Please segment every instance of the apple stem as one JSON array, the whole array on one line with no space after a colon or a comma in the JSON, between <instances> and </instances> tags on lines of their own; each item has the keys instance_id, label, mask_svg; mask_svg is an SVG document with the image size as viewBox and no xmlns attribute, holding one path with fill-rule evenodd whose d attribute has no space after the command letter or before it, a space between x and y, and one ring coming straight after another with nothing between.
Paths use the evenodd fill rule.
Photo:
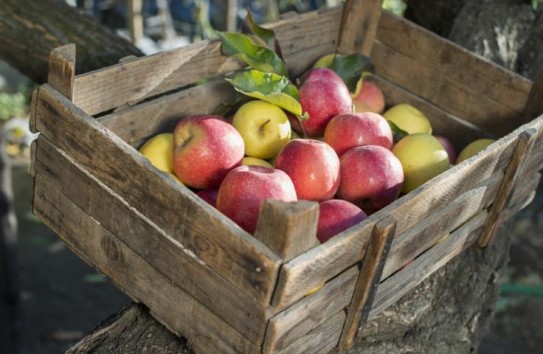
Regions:
<instances>
[{"instance_id":1,"label":"apple stem","mask_svg":"<svg viewBox=\"0 0 543 354\"><path fill-rule=\"evenodd\" d=\"M302 137L305 139L309 138L304 127L302 118L301 117L301 116L296 115L296 119L298 120L300 127L300 128L302 132Z\"/></svg>"},{"instance_id":2,"label":"apple stem","mask_svg":"<svg viewBox=\"0 0 543 354\"><path fill-rule=\"evenodd\" d=\"M265 121L264 124L262 124L259 128L259 135L262 136L264 135L264 129L267 124L271 122L271 119L269 119Z\"/></svg>"}]
</instances>

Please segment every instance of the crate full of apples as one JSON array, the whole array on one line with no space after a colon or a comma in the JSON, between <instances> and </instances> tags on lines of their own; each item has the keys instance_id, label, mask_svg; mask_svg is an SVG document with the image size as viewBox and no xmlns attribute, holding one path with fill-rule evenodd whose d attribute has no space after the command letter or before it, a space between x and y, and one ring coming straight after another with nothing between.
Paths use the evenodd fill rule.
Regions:
<instances>
[{"instance_id":1,"label":"crate full of apples","mask_svg":"<svg viewBox=\"0 0 543 354\"><path fill-rule=\"evenodd\" d=\"M502 222L530 203L539 182L543 156L540 82L535 83L491 63L405 20L380 10L379 1L347 1L344 5L257 25L248 17L244 33L219 33L220 38L140 58L128 58L118 64L85 74L75 74L75 46L67 45L51 51L48 81L33 93L31 130L39 134L32 148L33 212L59 235L77 255L104 274L134 301L144 303L152 315L171 331L186 338L196 353L280 353L323 352L351 348L361 328L469 246L487 247Z\"/></svg>"}]
</instances>

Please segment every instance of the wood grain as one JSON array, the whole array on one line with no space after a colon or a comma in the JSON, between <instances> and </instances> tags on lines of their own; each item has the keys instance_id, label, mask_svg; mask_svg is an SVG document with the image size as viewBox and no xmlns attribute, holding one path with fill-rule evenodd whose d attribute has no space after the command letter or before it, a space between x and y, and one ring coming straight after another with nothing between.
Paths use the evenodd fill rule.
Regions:
<instances>
[{"instance_id":1,"label":"wood grain","mask_svg":"<svg viewBox=\"0 0 543 354\"><path fill-rule=\"evenodd\" d=\"M537 76L529 94L528 100L526 103L524 113L524 120L528 121L542 114L543 114L543 68Z\"/></svg>"},{"instance_id":2,"label":"wood grain","mask_svg":"<svg viewBox=\"0 0 543 354\"><path fill-rule=\"evenodd\" d=\"M505 175L497 192L497 196L495 201L489 212L488 218L485 226L485 230L480 238L477 242L479 247L484 248L491 243L503 221L503 210L515 187L519 176L522 172L528 155L535 139L536 133L536 129L528 129L520 134L514 151L510 161L505 171Z\"/></svg>"},{"instance_id":3,"label":"wood grain","mask_svg":"<svg viewBox=\"0 0 543 354\"><path fill-rule=\"evenodd\" d=\"M317 227L319 212L319 206L317 202L307 201L302 200L300 201L287 203L274 200L266 200L261 209L254 237L268 246L271 250L285 261L287 261L312 248L320 244L316 236Z\"/></svg>"},{"instance_id":4,"label":"wood grain","mask_svg":"<svg viewBox=\"0 0 543 354\"><path fill-rule=\"evenodd\" d=\"M380 19L381 13L382 0L367 0L363 1L355 0L348 0L343 4L341 24L338 41L338 52L344 54L359 53L369 57L371 53Z\"/></svg>"},{"instance_id":5,"label":"wood grain","mask_svg":"<svg viewBox=\"0 0 543 354\"><path fill-rule=\"evenodd\" d=\"M45 182L38 171L35 182L34 199L34 213L63 239L78 256L113 280L116 286L137 302L144 300L154 317L171 331L187 338L197 352L206 353L256 353L260 349L252 344L192 297L177 287L153 267L149 267L147 262L128 248L99 223L91 218L58 190Z\"/></svg>"},{"instance_id":6,"label":"wood grain","mask_svg":"<svg viewBox=\"0 0 543 354\"><path fill-rule=\"evenodd\" d=\"M353 294L356 279L359 272L358 264L350 268L315 291L290 307L276 315L270 319L263 347L263 353L275 353L280 352L301 338L337 313L343 310L348 306Z\"/></svg>"},{"instance_id":7,"label":"wood grain","mask_svg":"<svg viewBox=\"0 0 543 354\"><path fill-rule=\"evenodd\" d=\"M68 99L71 100L74 96L74 82L75 74L76 52L75 44L71 43L54 49L50 52L48 74L48 83Z\"/></svg>"},{"instance_id":8,"label":"wood grain","mask_svg":"<svg viewBox=\"0 0 543 354\"><path fill-rule=\"evenodd\" d=\"M375 224L371 236L356 283L352 299L349 306L347 316L343 328L338 347L341 350L345 350L350 349L361 332L368 317L374 299L375 291L380 280L386 259L389 252L396 228L396 222L392 217L387 216Z\"/></svg>"},{"instance_id":9,"label":"wood grain","mask_svg":"<svg viewBox=\"0 0 543 354\"><path fill-rule=\"evenodd\" d=\"M253 343L258 344L262 341L269 316L265 307L257 305L254 301L210 269L180 244L136 210L132 208L88 172L80 167L76 162L40 135L37 141L38 148L34 163L41 179L50 186L59 190L91 218L98 222L129 249L147 261L146 268L154 267L173 283L193 297ZM147 298L141 300L147 303Z\"/></svg>"},{"instance_id":10,"label":"wood grain","mask_svg":"<svg viewBox=\"0 0 543 354\"><path fill-rule=\"evenodd\" d=\"M192 192L152 166L147 159L92 118L86 115L65 98L47 85L41 87L37 118L37 129L45 136L63 150L111 190L181 244L207 266L261 304L269 304L279 265L280 259L264 245L245 232L225 216L199 198Z\"/></svg>"}]
</instances>

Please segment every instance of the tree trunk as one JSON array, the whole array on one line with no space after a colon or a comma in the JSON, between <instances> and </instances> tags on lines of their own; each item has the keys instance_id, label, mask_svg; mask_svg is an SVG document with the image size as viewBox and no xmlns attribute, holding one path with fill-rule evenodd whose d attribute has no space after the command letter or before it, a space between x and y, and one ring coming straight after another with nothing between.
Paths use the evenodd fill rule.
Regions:
<instances>
[{"instance_id":1,"label":"tree trunk","mask_svg":"<svg viewBox=\"0 0 543 354\"><path fill-rule=\"evenodd\" d=\"M0 353L19 353L20 349L20 317L18 275L17 248L17 222L13 208L13 199L10 162L5 152L4 143L4 139L0 136L0 344Z\"/></svg>"},{"instance_id":2,"label":"tree trunk","mask_svg":"<svg viewBox=\"0 0 543 354\"><path fill-rule=\"evenodd\" d=\"M54 48L69 43L75 43L77 47L77 74L116 64L120 58L130 55L142 56L141 52L127 40L118 36L111 30L101 25L92 18L82 14L62 1L56 0L0 0L0 57L24 74L37 83L44 83L47 77L48 59L50 51Z\"/></svg>"}]
</instances>

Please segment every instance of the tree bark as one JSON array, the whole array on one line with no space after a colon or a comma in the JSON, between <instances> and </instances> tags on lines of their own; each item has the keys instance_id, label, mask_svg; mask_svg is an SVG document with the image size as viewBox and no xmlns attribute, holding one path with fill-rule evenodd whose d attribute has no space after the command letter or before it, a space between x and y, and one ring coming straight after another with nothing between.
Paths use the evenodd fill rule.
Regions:
<instances>
[{"instance_id":1,"label":"tree bark","mask_svg":"<svg viewBox=\"0 0 543 354\"><path fill-rule=\"evenodd\" d=\"M77 61L76 72L81 73L116 64L120 58L130 55L141 56L141 51L111 30L101 25L89 16L83 15L63 1L55 0L1 0L0 5L0 57L15 68L37 83L45 83L47 78L48 59L50 51L54 48L69 43L75 43L77 47Z\"/></svg>"}]
</instances>

